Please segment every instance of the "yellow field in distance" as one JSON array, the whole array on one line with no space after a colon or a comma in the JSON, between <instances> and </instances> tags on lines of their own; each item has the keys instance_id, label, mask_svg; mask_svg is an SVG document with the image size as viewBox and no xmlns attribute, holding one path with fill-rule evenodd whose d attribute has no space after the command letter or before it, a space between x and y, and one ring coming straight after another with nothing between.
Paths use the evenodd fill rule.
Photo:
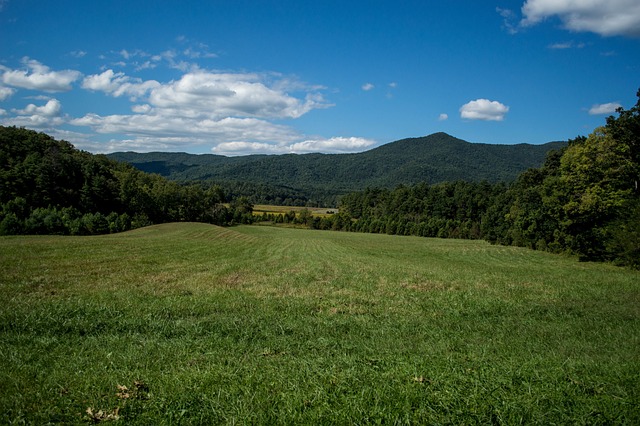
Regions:
<instances>
[{"instance_id":1,"label":"yellow field in distance","mask_svg":"<svg viewBox=\"0 0 640 426\"><path fill-rule=\"evenodd\" d=\"M253 206L253 211L254 215L262 215L263 213L272 214L284 214L294 210L298 214L302 211L306 209L311 211L312 215L320 217L328 216L333 214L338 213L339 209L335 208L311 207L285 206L263 205L257 204Z\"/></svg>"}]
</instances>

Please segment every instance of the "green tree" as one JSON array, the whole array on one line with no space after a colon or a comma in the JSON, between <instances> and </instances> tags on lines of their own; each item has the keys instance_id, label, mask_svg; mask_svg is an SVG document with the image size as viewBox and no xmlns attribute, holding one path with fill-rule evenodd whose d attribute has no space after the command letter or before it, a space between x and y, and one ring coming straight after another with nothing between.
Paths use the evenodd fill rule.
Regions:
<instances>
[{"instance_id":1,"label":"green tree","mask_svg":"<svg viewBox=\"0 0 640 426\"><path fill-rule=\"evenodd\" d=\"M313 215L311 211L309 209L305 208L305 209L301 210L299 214L298 221L303 224L307 226L310 226L313 221Z\"/></svg>"},{"instance_id":2,"label":"green tree","mask_svg":"<svg viewBox=\"0 0 640 426\"><path fill-rule=\"evenodd\" d=\"M624 140L616 140L607 127L600 127L582 141L569 145L561 159L560 170L561 174L560 181L566 192L566 202L563 206L566 217L564 224L571 238L569 243L572 250L586 259L603 259L608 257L606 240L609 236L607 227L618 218L631 201L634 190L633 184L636 167L631 157L630 145Z\"/></svg>"}]
</instances>

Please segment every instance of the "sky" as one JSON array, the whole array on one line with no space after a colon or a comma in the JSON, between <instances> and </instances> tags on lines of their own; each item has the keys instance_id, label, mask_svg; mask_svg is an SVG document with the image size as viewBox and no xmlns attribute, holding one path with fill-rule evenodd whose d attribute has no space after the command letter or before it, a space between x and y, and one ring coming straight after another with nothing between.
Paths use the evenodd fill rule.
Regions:
<instances>
[{"instance_id":1,"label":"sky","mask_svg":"<svg viewBox=\"0 0 640 426\"><path fill-rule=\"evenodd\" d=\"M473 0L447 1L271 0L182 1L0 0L0 125L23 127L43 132L93 153L168 151L227 155L360 152L400 139L445 132L470 142L498 144L540 144L589 134L619 107L632 108L640 85L640 0Z\"/></svg>"}]
</instances>

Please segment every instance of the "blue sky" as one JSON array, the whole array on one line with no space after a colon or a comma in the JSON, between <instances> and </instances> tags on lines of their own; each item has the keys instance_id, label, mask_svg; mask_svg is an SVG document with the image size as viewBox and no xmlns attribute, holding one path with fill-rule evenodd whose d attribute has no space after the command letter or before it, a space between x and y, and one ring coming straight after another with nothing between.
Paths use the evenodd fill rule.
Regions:
<instances>
[{"instance_id":1,"label":"blue sky","mask_svg":"<svg viewBox=\"0 0 640 426\"><path fill-rule=\"evenodd\" d=\"M92 152L135 151L179 151L228 155L322 152L360 152L401 138L421 136L442 131L471 142L504 144L527 143L537 144L589 134L618 106L633 107L640 84L640 4L637 0L353 1L167 1L62 1L0 0L0 124L21 126L45 132Z\"/></svg>"}]
</instances>

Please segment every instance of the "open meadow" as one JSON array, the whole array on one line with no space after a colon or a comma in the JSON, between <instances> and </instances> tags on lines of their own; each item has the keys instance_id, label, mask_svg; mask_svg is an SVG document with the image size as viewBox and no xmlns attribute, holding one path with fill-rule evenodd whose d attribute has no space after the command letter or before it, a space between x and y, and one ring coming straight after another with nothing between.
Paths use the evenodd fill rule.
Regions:
<instances>
[{"instance_id":1,"label":"open meadow","mask_svg":"<svg viewBox=\"0 0 640 426\"><path fill-rule=\"evenodd\" d=\"M572 258L512 247L494 246L482 241L432 239L256 226L225 228L195 223L157 225L125 233L90 237L0 237L0 424L86 423L116 421L128 424L487 424L640 424L640 273L605 264L581 263Z\"/></svg>"}]
</instances>

